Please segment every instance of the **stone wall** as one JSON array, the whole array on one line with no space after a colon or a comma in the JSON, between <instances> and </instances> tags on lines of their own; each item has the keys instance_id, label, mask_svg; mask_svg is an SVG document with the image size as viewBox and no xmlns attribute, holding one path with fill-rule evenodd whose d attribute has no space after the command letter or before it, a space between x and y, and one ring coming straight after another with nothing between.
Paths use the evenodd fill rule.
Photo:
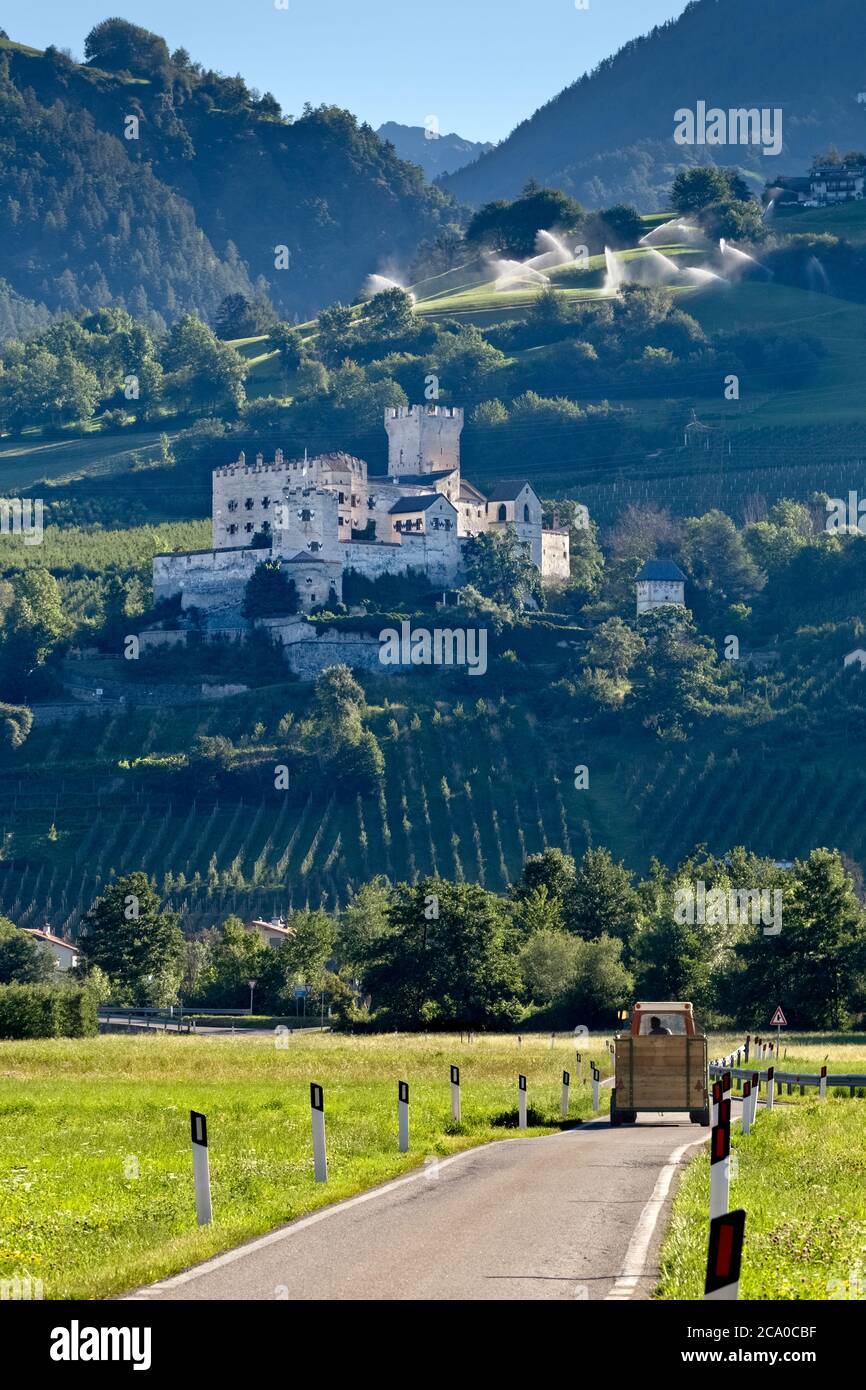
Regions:
<instances>
[{"instance_id":1,"label":"stone wall","mask_svg":"<svg viewBox=\"0 0 866 1390\"><path fill-rule=\"evenodd\" d=\"M543 581L568 580L570 573L570 542L568 532L541 531L541 572Z\"/></svg>"}]
</instances>

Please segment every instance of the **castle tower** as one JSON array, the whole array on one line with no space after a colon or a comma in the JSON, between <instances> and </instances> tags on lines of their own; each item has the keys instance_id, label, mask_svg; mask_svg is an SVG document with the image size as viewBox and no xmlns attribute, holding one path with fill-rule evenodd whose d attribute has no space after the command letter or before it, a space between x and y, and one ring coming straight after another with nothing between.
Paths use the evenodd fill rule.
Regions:
<instances>
[{"instance_id":1,"label":"castle tower","mask_svg":"<svg viewBox=\"0 0 866 1390\"><path fill-rule=\"evenodd\" d=\"M386 408L384 421L389 440L388 474L392 476L426 474L443 470L460 469L460 438L464 421L463 408L429 405L408 407Z\"/></svg>"}]
</instances>

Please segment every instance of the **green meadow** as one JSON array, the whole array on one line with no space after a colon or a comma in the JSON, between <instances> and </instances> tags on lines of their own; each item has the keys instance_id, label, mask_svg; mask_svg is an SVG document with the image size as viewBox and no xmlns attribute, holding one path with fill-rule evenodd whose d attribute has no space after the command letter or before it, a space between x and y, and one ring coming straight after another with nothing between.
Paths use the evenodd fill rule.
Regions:
<instances>
[{"instance_id":1,"label":"green meadow","mask_svg":"<svg viewBox=\"0 0 866 1390\"><path fill-rule=\"evenodd\" d=\"M576 1081L574 1039L527 1036L480 1036L471 1042L447 1035L352 1037L316 1034L289 1037L102 1036L92 1040L0 1042L0 1279L26 1275L42 1280L45 1299L101 1298L156 1280L318 1208L467 1147L507 1137L517 1130L518 1073L527 1075L530 1136L559 1129L562 1069L572 1072L570 1123L591 1117L591 1087ZM189 1121L191 1108L207 1114L214 1221L207 1229L196 1226ZM329 1168L328 1185L314 1183L308 1084L314 1080L324 1087ZM400 1155L397 1141L397 1080L410 1083L410 1154ZM461 1122L451 1119L450 1071L452 1063L461 1067ZM583 1039L584 1077L590 1056L606 1072L603 1039ZM602 1090L602 1109L607 1110L609 1091Z\"/></svg>"}]
</instances>

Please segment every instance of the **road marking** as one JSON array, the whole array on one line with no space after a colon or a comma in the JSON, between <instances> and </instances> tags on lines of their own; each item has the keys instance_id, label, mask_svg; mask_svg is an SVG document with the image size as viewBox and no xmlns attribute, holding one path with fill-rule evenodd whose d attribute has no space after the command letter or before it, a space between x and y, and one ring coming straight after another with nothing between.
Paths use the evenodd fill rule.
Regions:
<instances>
[{"instance_id":1,"label":"road marking","mask_svg":"<svg viewBox=\"0 0 866 1390\"><path fill-rule=\"evenodd\" d=\"M118 1301L135 1301L147 1299L150 1295L184 1285L293 1235L333 1216L427 1177L428 1168L422 1167L407 1175L390 1181L369 1191L328 1206L314 1213L226 1252L167 1279L141 1288L121 1297ZM562 1138L580 1131L585 1126L578 1126L574 1129L532 1139L517 1137L476 1146L437 1161L438 1171L468 1156L507 1143L534 1143Z\"/></svg>"},{"instance_id":2,"label":"road marking","mask_svg":"<svg viewBox=\"0 0 866 1390\"><path fill-rule=\"evenodd\" d=\"M650 1198L642 1211L625 1256L622 1272L607 1295L605 1301L625 1301L630 1299L639 1281L644 1275L644 1267L651 1240L660 1217L674 1177L682 1158L689 1149L706 1142L705 1138L691 1141L674 1151L666 1165L660 1173ZM639 1273L625 1273L634 1268Z\"/></svg>"}]
</instances>

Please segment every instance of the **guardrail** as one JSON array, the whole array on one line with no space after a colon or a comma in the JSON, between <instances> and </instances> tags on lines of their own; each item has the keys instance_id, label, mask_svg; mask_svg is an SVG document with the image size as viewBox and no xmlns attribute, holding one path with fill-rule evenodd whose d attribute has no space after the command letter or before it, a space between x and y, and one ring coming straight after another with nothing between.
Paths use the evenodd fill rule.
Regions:
<instances>
[{"instance_id":1,"label":"guardrail","mask_svg":"<svg viewBox=\"0 0 866 1390\"><path fill-rule=\"evenodd\" d=\"M756 1074L759 1078L759 1084L766 1084L768 1068L755 1067L739 1068L731 1065L727 1059L720 1059L709 1064L709 1073L711 1077L720 1078L727 1070L733 1079L741 1081L752 1078ZM822 1078L820 1074L781 1071L774 1067L774 1078L777 1084L786 1084L791 1088L797 1084L800 1088L800 1094L804 1096L807 1086L820 1089ZM823 1079L828 1087L848 1087L851 1096L856 1098L856 1090L866 1088L866 1074L843 1073L833 1074L825 1073Z\"/></svg>"}]
</instances>

